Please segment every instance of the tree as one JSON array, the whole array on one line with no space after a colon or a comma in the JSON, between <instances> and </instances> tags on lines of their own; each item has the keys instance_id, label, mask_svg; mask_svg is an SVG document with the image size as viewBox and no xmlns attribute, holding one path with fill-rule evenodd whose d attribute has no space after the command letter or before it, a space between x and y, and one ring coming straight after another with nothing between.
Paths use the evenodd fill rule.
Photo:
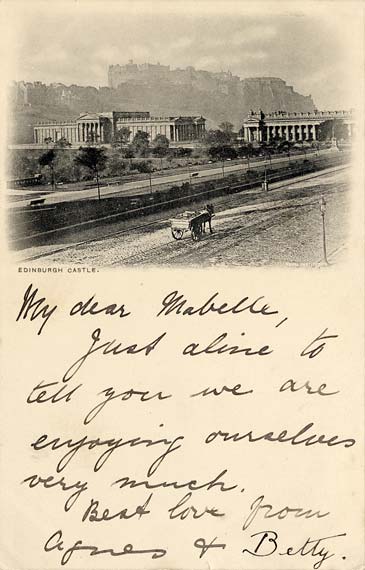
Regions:
<instances>
[{"instance_id":1,"label":"tree","mask_svg":"<svg viewBox=\"0 0 365 570\"><path fill-rule=\"evenodd\" d=\"M76 163L88 168L94 173L96 178L98 191L98 199L101 200L100 191L99 176L99 172L105 169L106 165L108 159L104 147L98 148L90 146L88 147L80 147L79 151L75 158Z\"/></svg>"},{"instance_id":2,"label":"tree","mask_svg":"<svg viewBox=\"0 0 365 570\"><path fill-rule=\"evenodd\" d=\"M47 137L44 140L44 142L47 146L48 149L49 144L53 142L52 138L51 137Z\"/></svg>"},{"instance_id":3,"label":"tree","mask_svg":"<svg viewBox=\"0 0 365 570\"><path fill-rule=\"evenodd\" d=\"M54 145L54 149L64 149L69 148L71 147L71 143L64 137L62 137L62 138L56 141Z\"/></svg>"},{"instance_id":4,"label":"tree","mask_svg":"<svg viewBox=\"0 0 365 570\"><path fill-rule=\"evenodd\" d=\"M107 171L107 175L114 176L120 176L126 169L126 164L119 150L114 149L110 153L108 158Z\"/></svg>"},{"instance_id":5,"label":"tree","mask_svg":"<svg viewBox=\"0 0 365 570\"><path fill-rule=\"evenodd\" d=\"M254 148L252 144L253 143L247 143L240 145L237 150L237 152L238 156L248 158L254 155Z\"/></svg>"},{"instance_id":6,"label":"tree","mask_svg":"<svg viewBox=\"0 0 365 570\"><path fill-rule=\"evenodd\" d=\"M232 135L233 133L234 125L231 123L227 121L224 122L223 122L219 125L219 129L223 132Z\"/></svg>"},{"instance_id":7,"label":"tree","mask_svg":"<svg viewBox=\"0 0 365 570\"><path fill-rule=\"evenodd\" d=\"M135 135L131 146L135 153L139 156L146 156L148 155L149 147L149 135L147 132L141 131L137 131L136 135Z\"/></svg>"},{"instance_id":8,"label":"tree","mask_svg":"<svg viewBox=\"0 0 365 570\"><path fill-rule=\"evenodd\" d=\"M169 152L169 141L165 135L159 134L158 134L153 141L153 146L152 151L153 155L160 158L160 165L162 168L162 158L166 156Z\"/></svg>"},{"instance_id":9,"label":"tree","mask_svg":"<svg viewBox=\"0 0 365 570\"><path fill-rule=\"evenodd\" d=\"M153 141L153 149L161 151L161 150L166 151L168 151L169 147L169 142L168 138L164 135L160 134L158 134ZM164 153L167 154L167 153L168 152Z\"/></svg>"},{"instance_id":10,"label":"tree","mask_svg":"<svg viewBox=\"0 0 365 570\"><path fill-rule=\"evenodd\" d=\"M55 179L54 164L56 157L56 153L54 149L49 149L51 150L48 150L39 157L39 163L42 167L46 166L50 168L52 185L53 190L55 190Z\"/></svg>"},{"instance_id":11,"label":"tree","mask_svg":"<svg viewBox=\"0 0 365 570\"><path fill-rule=\"evenodd\" d=\"M215 146L227 144L231 142L232 138L231 139L231 134L218 129L219 130L210 130L206 131L204 138L204 141L209 145L213 145Z\"/></svg>"},{"instance_id":12,"label":"tree","mask_svg":"<svg viewBox=\"0 0 365 570\"><path fill-rule=\"evenodd\" d=\"M129 142L130 138L131 130L127 127L123 127L118 130L117 131L114 136L114 145L117 146L121 146L125 145Z\"/></svg>"},{"instance_id":13,"label":"tree","mask_svg":"<svg viewBox=\"0 0 365 570\"><path fill-rule=\"evenodd\" d=\"M217 145L215 146L211 146L208 151L209 156L222 161L222 172L224 177L224 161L228 159L232 159L237 158L237 153L234 148L228 145Z\"/></svg>"},{"instance_id":14,"label":"tree","mask_svg":"<svg viewBox=\"0 0 365 570\"><path fill-rule=\"evenodd\" d=\"M153 169L152 164L150 160L143 160L134 164L134 169L139 171L141 173L149 173L153 172Z\"/></svg>"},{"instance_id":15,"label":"tree","mask_svg":"<svg viewBox=\"0 0 365 570\"><path fill-rule=\"evenodd\" d=\"M252 144L252 143L249 142L239 146L237 150L237 154L241 157L245 157L247 160L247 167L249 170L250 166L250 158L254 156L256 153L255 149Z\"/></svg>"},{"instance_id":16,"label":"tree","mask_svg":"<svg viewBox=\"0 0 365 570\"><path fill-rule=\"evenodd\" d=\"M347 127L342 120L336 119L329 119L320 124L318 128L318 137L320 141L329 140L332 138L348 140L349 136Z\"/></svg>"},{"instance_id":17,"label":"tree","mask_svg":"<svg viewBox=\"0 0 365 570\"><path fill-rule=\"evenodd\" d=\"M135 154L133 149L131 145L130 145L125 149L123 150L123 154L124 158L126 158L130 159L135 157Z\"/></svg>"},{"instance_id":18,"label":"tree","mask_svg":"<svg viewBox=\"0 0 365 570\"><path fill-rule=\"evenodd\" d=\"M54 164L54 170L57 176L57 182L69 182L72 180L77 179L77 170L73 161L72 154L66 150L56 151L56 158Z\"/></svg>"}]
</instances>

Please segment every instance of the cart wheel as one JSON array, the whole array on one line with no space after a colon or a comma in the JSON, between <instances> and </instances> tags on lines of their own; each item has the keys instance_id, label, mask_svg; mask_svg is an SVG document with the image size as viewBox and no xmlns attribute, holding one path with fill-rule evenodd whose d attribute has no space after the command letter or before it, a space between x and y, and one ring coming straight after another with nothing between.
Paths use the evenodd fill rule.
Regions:
<instances>
[{"instance_id":1,"label":"cart wheel","mask_svg":"<svg viewBox=\"0 0 365 570\"><path fill-rule=\"evenodd\" d=\"M178 240L182 239L183 235L183 230L179 229L177 229L171 228L171 232L174 239Z\"/></svg>"}]
</instances>

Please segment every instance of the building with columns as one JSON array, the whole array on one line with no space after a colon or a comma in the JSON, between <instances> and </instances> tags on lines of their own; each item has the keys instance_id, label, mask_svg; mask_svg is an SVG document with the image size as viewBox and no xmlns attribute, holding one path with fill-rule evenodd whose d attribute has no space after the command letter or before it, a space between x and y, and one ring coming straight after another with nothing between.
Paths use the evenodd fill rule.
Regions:
<instances>
[{"instance_id":1,"label":"building with columns","mask_svg":"<svg viewBox=\"0 0 365 570\"><path fill-rule=\"evenodd\" d=\"M348 129L349 138L352 138L353 134L355 121L352 111L321 111L294 113L290 113L279 111L265 115L262 111L257 112L251 111L243 125L243 137L246 142L269 142L276 137L280 137L292 142L301 141L313 141L318 139L318 128L320 124L328 120L340 120Z\"/></svg>"},{"instance_id":2,"label":"building with columns","mask_svg":"<svg viewBox=\"0 0 365 570\"><path fill-rule=\"evenodd\" d=\"M103 113L82 113L75 121L59 122L44 122L34 125L34 144L44 144L46 139L51 139L53 143L63 138L73 145L77 145L88 142L106 144L111 143L115 140L120 129L127 128L130 132L130 142L138 131L148 132L150 142L159 134L164 135L171 142L177 143L199 141L205 133L205 119L200 116L156 117L152 117L149 112L119 112L114 111Z\"/></svg>"}]
</instances>

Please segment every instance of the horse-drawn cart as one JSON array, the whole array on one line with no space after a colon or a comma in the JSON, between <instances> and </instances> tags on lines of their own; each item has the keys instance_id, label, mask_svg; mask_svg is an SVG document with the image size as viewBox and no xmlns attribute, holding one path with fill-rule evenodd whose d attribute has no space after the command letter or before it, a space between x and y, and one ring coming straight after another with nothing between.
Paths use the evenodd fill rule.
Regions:
<instances>
[{"instance_id":1,"label":"horse-drawn cart","mask_svg":"<svg viewBox=\"0 0 365 570\"><path fill-rule=\"evenodd\" d=\"M191 236L194 241L199 240L205 228L205 224L208 222L210 231L212 234L211 223L211 219L214 214L214 206L208 205L205 211L186 211L183 213L178 215L170 220L171 228L171 232L174 239L181 240L185 232L191 232Z\"/></svg>"}]
</instances>

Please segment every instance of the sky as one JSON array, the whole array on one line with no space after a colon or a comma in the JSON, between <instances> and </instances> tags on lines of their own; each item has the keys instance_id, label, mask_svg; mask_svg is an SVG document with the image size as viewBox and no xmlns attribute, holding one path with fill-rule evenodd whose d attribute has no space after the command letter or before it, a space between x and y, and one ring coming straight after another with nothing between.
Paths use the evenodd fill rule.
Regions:
<instances>
[{"instance_id":1,"label":"sky","mask_svg":"<svg viewBox=\"0 0 365 570\"><path fill-rule=\"evenodd\" d=\"M14 1L7 6L17 50L11 70L11 79L84 85L107 86L107 71L110 64L125 64L131 59L136 63L156 62L176 68L189 66L210 71L228 70L242 78L260 76L280 77L303 95L311 95L318 109L342 109L355 106L354 81L358 72L359 36L356 14L358 3L295 2L287 3L244 0L235 2L189 1L133 1L116 0L111 2L91 1L35 2L31 0L26 4Z\"/></svg>"}]
</instances>

